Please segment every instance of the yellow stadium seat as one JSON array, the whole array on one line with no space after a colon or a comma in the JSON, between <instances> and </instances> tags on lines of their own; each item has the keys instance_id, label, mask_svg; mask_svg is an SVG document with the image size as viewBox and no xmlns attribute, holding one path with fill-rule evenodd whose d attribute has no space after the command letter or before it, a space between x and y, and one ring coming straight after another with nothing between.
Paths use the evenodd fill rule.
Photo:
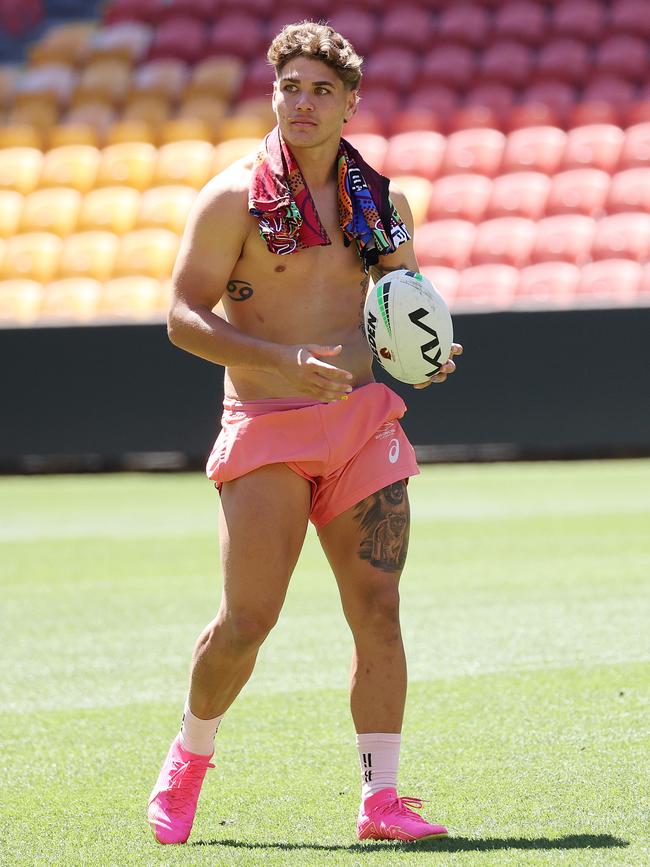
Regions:
<instances>
[{"instance_id":1,"label":"yellow stadium seat","mask_svg":"<svg viewBox=\"0 0 650 867\"><path fill-rule=\"evenodd\" d=\"M62 236L66 236L75 230L81 205L82 197L77 190L66 187L58 188L54 187L38 190L28 194L25 198L20 227L22 232L31 232L46 231Z\"/></svg>"},{"instance_id":2,"label":"yellow stadium seat","mask_svg":"<svg viewBox=\"0 0 650 867\"><path fill-rule=\"evenodd\" d=\"M258 117L241 115L242 116L231 116L223 120L217 131L217 136L220 141L226 141L232 139L254 138L259 141L269 132L273 125L270 126L264 121Z\"/></svg>"},{"instance_id":3,"label":"yellow stadium seat","mask_svg":"<svg viewBox=\"0 0 650 867\"><path fill-rule=\"evenodd\" d=\"M120 105L124 100L129 89L131 77L130 63L117 59L105 59L92 62L84 69L80 76L75 90L73 99L75 104L90 101L102 101L114 105Z\"/></svg>"},{"instance_id":4,"label":"yellow stadium seat","mask_svg":"<svg viewBox=\"0 0 650 867\"><path fill-rule=\"evenodd\" d=\"M84 277L69 277L52 281L44 287L42 302L39 319L60 319L81 322L87 322L94 317L101 291L101 283L95 279Z\"/></svg>"},{"instance_id":5,"label":"yellow stadium seat","mask_svg":"<svg viewBox=\"0 0 650 867\"><path fill-rule=\"evenodd\" d=\"M259 121L262 125L262 134L264 134L274 127L276 123L276 118L272 107L270 98L266 97L259 98L250 98L242 101L235 105L232 112L232 119L235 120L242 118Z\"/></svg>"},{"instance_id":6,"label":"yellow stadium seat","mask_svg":"<svg viewBox=\"0 0 650 867\"><path fill-rule=\"evenodd\" d=\"M115 278L106 282L103 287L96 314L111 317L135 319L148 319L153 317L160 318L160 304L161 286L159 280L145 276L128 276Z\"/></svg>"},{"instance_id":7,"label":"yellow stadium seat","mask_svg":"<svg viewBox=\"0 0 650 867\"><path fill-rule=\"evenodd\" d=\"M112 273L119 244L119 238L114 234L107 231L98 230L81 232L68 236L64 241L59 270L59 277L91 277L100 281L108 279Z\"/></svg>"},{"instance_id":8,"label":"yellow stadium seat","mask_svg":"<svg viewBox=\"0 0 650 867\"><path fill-rule=\"evenodd\" d=\"M57 123L59 116L59 109L55 101L47 99L43 100L37 99L15 104L7 114L7 122L14 126L25 125L33 127L42 136L43 132Z\"/></svg>"},{"instance_id":9,"label":"yellow stadium seat","mask_svg":"<svg viewBox=\"0 0 650 867\"><path fill-rule=\"evenodd\" d=\"M0 237L5 238L12 236L18 231L23 205L23 196L18 192L11 190L0 190Z\"/></svg>"},{"instance_id":10,"label":"yellow stadium seat","mask_svg":"<svg viewBox=\"0 0 650 867\"><path fill-rule=\"evenodd\" d=\"M158 298L158 309L160 313L166 316L170 306L172 295L172 282L171 277L160 282L160 294Z\"/></svg>"},{"instance_id":11,"label":"yellow stadium seat","mask_svg":"<svg viewBox=\"0 0 650 867\"><path fill-rule=\"evenodd\" d=\"M41 150L44 142L44 135L42 130L38 129L31 125L23 123L8 123L0 126L0 149L4 148L21 147L29 147Z\"/></svg>"},{"instance_id":12,"label":"yellow stadium seat","mask_svg":"<svg viewBox=\"0 0 650 867\"><path fill-rule=\"evenodd\" d=\"M43 155L41 151L30 147L12 147L0 150L0 189L12 189L25 194L36 188L42 171Z\"/></svg>"},{"instance_id":13,"label":"yellow stadium seat","mask_svg":"<svg viewBox=\"0 0 650 867\"><path fill-rule=\"evenodd\" d=\"M96 31L89 43L89 54L91 59L98 58L116 58L126 60L132 63L140 62L144 57L150 45L152 34L152 27L137 21L125 21L103 27Z\"/></svg>"},{"instance_id":14,"label":"yellow stadium seat","mask_svg":"<svg viewBox=\"0 0 650 867\"><path fill-rule=\"evenodd\" d=\"M192 76L186 90L187 96L206 96L212 98L218 98L226 102L230 102L240 88L244 72L244 65L241 60L233 56L223 56L221 57L211 57L197 64L192 71Z\"/></svg>"},{"instance_id":15,"label":"yellow stadium seat","mask_svg":"<svg viewBox=\"0 0 650 867\"><path fill-rule=\"evenodd\" d=\"M155 95L143 95L139 96L135 96L129 100L122 113L122 119L125 121L143 121L155 128L158 127L169 118L171 111L170 103L166 98Z\"/></svg>"},{"instance_id":16,"label":"yellow stadium seat","mask_svg":"<svg viewBox=\"0 0 650 867\"><path fill-rule=\"evenodd\" d=\"M219 144L215 147L212 173L216 174L222 171L233 163L247 155L255 155L259 149L261 144L261 140L256 138L238 138L224 141Z\"/></svg>"},{"instance_id":17,"label":"yellow stadium seat","mask_svg":"<svg viewBox=\"0 0 650 867\"><path fill-rule=\"evenodd\" d=\"M38 42L31 45L28 52L29 62L32 66L61 62L65 62L75 65L82 65L87 58L89 41L96 28L94 23L77 21L51 27Z\"/></svg>"},{"instance_id":18,"label":"yellow stadium seat","mask_svg":"<svg viewBox=\"0 0 650 867\"><path fill-rule=\"evenodd\" d=\"M175 101L179 99L185 88L189 76L187 65L181 60L177 58L164 58L147 62L136 69L131 78L131 94L140 96L145 95L149 96L154 95Z\"/></svg>"},{"instance_id":19,"label":"yellow stadium seat","mask_svg":"<svg viewBox=\"0 0 650 867\"><path fill-rule=\"evenodd\" d=\"M196 188L174 184L151 188L143 193L137 218L137 224L138 228L152 227L169 229L177 234L182 234L188 214L197 194Z\"/></svg>"},{"instance_id":20,"label":"yellow stadium seat","mask_svg":"<svg viewBox=\"0 0 650 867\"><path fill-rule=\"evenodd\" d=\"M214 148L210 143L203 141L179 141L164 145L159 149L154 178L155 185L168 184L179 184L192 186L198 189L204 185L211 176L211 167L213 160Z\"/></svg>"},{"instance_id":21,"label":"yellow stadium seat","mask_svg":"<svg viewBox=\"0 0 650 867\"><path fill-rule=\"evenodd\" d=\"M18 65L4 64L0 66L0 108L12 104L17 84L20 77L22 68Z\"/></svg>"},{"instance_id":22,"label":"yellow stadium seat","mask_svg":"<svg viewBox=\"0 0 650 867\"><path fill-rule=\"evenodd\" d=\"M405 175L395 179L394 186L404 194L410 206L413 215L415 226L419 226L426 221L427 213L432 191L432 184L430 180L417 176Z\"/></svg>"},{"instance_id":23,"label":"yellow stadium seat","mask_svg":"<svg viewBox=\"0 0 650 867\"><path fill-rule=\"evenodd\" d=\"M113 275L114 277L122 276L141 275L150 276L161 280L170 276L178 249L179 241L177 234L165 229L150 229L136 230L122 237Z\"/></svg>"},{"instance_id":24,"label":"yellow stadium seat","mask_svg":"<svg viewBox=\"0 0 650 867\"><path fill-rule=\"evenodd\" d=\"M51 100L56 105L62 107L68 104L76 85L77 73L71 66L65 63L53 63L45 65L26 69L16 84L14 102L19 103L34 100Z\"/></svg>"},{"instance_id":25,"label":"yellow stadium seat","mask_svg":"<svg viewBox=\"0 0 650 867\"><path fill-rule=\"evenodd\" d=\"M37 316L42 302L43 288L41 283L33 280L25 279L12 279L0 281L0 321L7 323L14 322L25 325L34 321Z\"/></svg>"},{"instance_id":26,"label":"yellow stadium seat","mask_svg":"<svg viewBox=\"0 0 650 867\"><path fill-rule=\"evenodd\" d=\"M90 145L96 148L100 143L100 138L96 129L91 124L77 123L62 123L53 127L48 131L47 140L49 149L70 145Z\"/></svg>"},{"instance_id":27,"label":"yellow stadium seat","mask_svg":"<svg viewBox=\"0 0 650 867\"><path fill-rule=\"evenodd\" d=\"M181 104L178 114L179 119L188 119L201 121L209 128L211 139L214 138L226 115L228 110L227 104L221 100L210 97L199 95L186 100Z\"/></svg>"},{"instance_id":28,"label":"yellow stadium seat","mask_svg":"<svg viewBox=\"0 0 650 867\"><path fill-rule=\"evenodd\" d=\"M157 155L156 147L148 143L120 143L107 146L103 151L97 179L97 186L118 185L128 185L140 190L148 188L152 183Z\"/></svg>"},{"instance_id":29,"label":"yellow stadium seat","mask_svg":"<svg viewBox=\"0 0 650 867\"><path fill-rule=\"evenodd\" d=\"M63 186L71 187L83 193L90 189L94 186L100 159L100 153L97 148L89 145L68 145L54 148L46 153L39 184L40 187Z\"/></svg>"},{"instance_id":30,"label":"yellow stadium seat","mask_svg":"<svg viewBox=\"0 0 650 867\"><path fill-rule=\"evenodd\" d=\"M115 112L112 106L103 102L81 102L70 109L62 119L62 124L69 125L75 125L82 124L91 127L94 131L99 143L105 142L107 133L115 119Z\"/></svg>"},{"instance_id":31,"label":"yellow stadium seat","mask_svg":"<svg viewBox=\"0 0 650 867\"><path fill-rule=\"evenodd\" d=\"M5 279L18 278L47 282L55 276L61 255L63 241L57 235L43 232L32 232L13 236L5 242L5 250L0 271L0 276Z\"/></svg>"},{"instance_id":32,"label":"yellow stadium seat","mask_svg":"<svg viewBox=\"0 0 650 867\"><path fill-rule=\"evenodd\" d=\"M144 120L122 120L111 125L106 136L106 144L135 143L143 142L153 144L157 143L157 135L152 125Z\"/></svg>"},{"instance_id":33,"label":"yellow stadium seat","mask_svg":"<svg viewBox=\"0 0 650 867\"><path fill-rule=\"evenodd\" d=\"M107 230L117 235L121 235L135 228L136 218L140 203L140 193L132 187L118 186L100 188L88 192L85 196L82 203L78 222L79 230Z\"/></svg>"},{"instance_id":34,"label":"yellow stadium seat","mask_svg":"<svg viewBox=\"0 0 650 867\"><path fill-rule=\"evenodd\" d=\"M213 138L213 131L209 124L199 118L185 117L178 117L168 120L162 124L159 130L159 136L161 144L165 144L179 141L192 140L212 142Z\"/></svg>"}]
</instances>

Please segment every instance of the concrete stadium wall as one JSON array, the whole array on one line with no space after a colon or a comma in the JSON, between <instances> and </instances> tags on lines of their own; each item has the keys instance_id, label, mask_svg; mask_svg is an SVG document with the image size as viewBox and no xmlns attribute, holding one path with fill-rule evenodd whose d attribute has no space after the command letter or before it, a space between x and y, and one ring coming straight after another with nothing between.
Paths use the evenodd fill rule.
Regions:
<instances>
[{"instance_id":1,"label":"concrete stadium wall","mask_svg":"<svg viewBox=\"0 0 650 867\"><path fill-rule=\"evenodd\" d=\"M423 460L650 455L650 307L633 309L465 314L455 316L455 334L467 349L452 380L421 392L390 382L406 399L410 409L403 423ZM170 345L163 325L90 326L6 329L0 331L0 472L192 467L202 465L219 428L222 369L187 354Z\"/></svg>"}]
</instances>

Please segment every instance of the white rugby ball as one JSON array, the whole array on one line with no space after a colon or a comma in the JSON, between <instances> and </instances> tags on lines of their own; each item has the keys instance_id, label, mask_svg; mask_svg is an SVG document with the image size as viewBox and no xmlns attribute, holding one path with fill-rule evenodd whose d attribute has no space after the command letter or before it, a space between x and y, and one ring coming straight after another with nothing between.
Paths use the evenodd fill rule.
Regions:
<instances>
[{"instance_id":1,"label":"white rugby ball","mask_svg":"<svg viewBox=\"0 0 650 867\"><path fill-rule=\"evenodd\" d=\"M368 292L364 307L364 323L366 338L375 357L382 367L395 379L410 384L423 383L436 374L448 359L453 339L453 329L451 317L445 301L429 280L419 272L402 269L385 274Z\"/></svg>"}]
</instances>

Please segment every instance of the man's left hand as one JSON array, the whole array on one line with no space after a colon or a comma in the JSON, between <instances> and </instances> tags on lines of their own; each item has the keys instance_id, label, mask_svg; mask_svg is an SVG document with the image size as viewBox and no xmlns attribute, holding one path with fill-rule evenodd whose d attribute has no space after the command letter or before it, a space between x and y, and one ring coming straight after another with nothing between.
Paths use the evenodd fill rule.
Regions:
<instances>
[{"instance_id":1,"label":"man's left hand","mask_svg":"<svg viewBox=\"0 0 650 867\"><path fill-rule=\"evenodd\" d=\"M463 345L456 343L452 343L449 359L447 360L438 373L425 382L413 385L417 389L422 389L427 387L433 383L440 383L445 381L449 375L453 373L456 369L456 365L453 358L463 353Z\"/></svg>"}]
</instances>

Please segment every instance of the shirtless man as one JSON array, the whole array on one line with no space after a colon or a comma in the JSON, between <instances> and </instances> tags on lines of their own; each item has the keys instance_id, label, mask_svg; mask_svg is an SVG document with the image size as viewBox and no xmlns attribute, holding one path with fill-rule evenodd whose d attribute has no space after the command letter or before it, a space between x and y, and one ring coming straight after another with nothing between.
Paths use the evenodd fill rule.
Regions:
<instances>
[{"instance_id":1,"label":"shirtless man","mask_svg":"<svg viewBox=\"0 0 650 867\"><path fill-rule=\"evenodd\" d=\"M412 220L406 199L393 188L376 210L391 222L390 234L367 232L363 220L346 229L343 200L356 198L364 177L377 198L379 176L341 143L342 126L356 111L362 62L346 40L326 25L289 25L273 40L268 56L276 71L272 102L278 123L257 159L242 160L207 183L191 212L175 269L168 335L175 345L226 368L223 427L208 464L208 474L221 489L220 534L224 591L218 613L199 636L193 654L189 691L181 731L172 744L149 802L148 820L160 843L183 843L188 839L220 720L251 675L259 648L277 620L311 518L337 581L344 613L355 641L349 690L361 766L362 798L357 827L359 839L419 839L447 835L445 827L428 823L412 807L421 807L419 800L398 798L396 790L401 728L406 694L406 666L400 630L398 584L408 545L409 513L406 483L418 471L413 451L397 420L406 409L396 393L373 380L372 360L360 319L369 280L399 268L418 269L411 240ZM441 382L456 368L451 357L432 381ZM276 206L289 187L303 219L286 201ZM227 320L212 312L222 299ZM454 344L452 357L463 350Z\"/></svg>"}]
</instances>

